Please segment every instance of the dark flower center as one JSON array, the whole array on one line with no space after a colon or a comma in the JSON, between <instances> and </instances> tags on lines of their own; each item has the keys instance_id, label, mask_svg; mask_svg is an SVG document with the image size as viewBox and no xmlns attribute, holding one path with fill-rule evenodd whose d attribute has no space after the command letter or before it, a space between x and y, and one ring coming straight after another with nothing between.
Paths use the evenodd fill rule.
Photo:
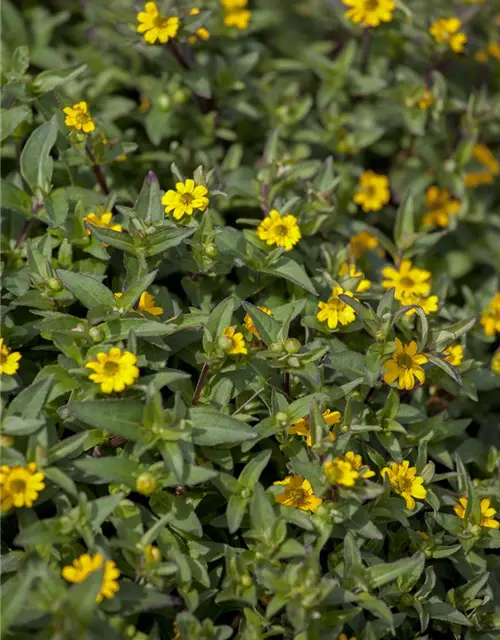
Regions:
<instances>
[{"instance_id":1,"label":"dark flower center","mask_svg":"<svg viewBox=\"0 0 500 640\"><path fill-rule=\"evenodd\" d=\"M26 489L26 483L24 479L15 479L11 481L10 486L12 492L15 493L21 493L25 491Z\"/></svg>"},{"instance_id":2,"label":"dark flower center","mask_svg":"<svg viewBox=\"0 0 500 640\"><path fill-rule=\"evenodd\" d=\"M185 193L180 196L180 200L182 203L183 204L187 206L191 204L194 199L193 195L190 193Z\"/></svg>"},{"instance_id":3,"label":"dark flower center","mask_svg":"<svg viewBox=\"0 0 500 640\"><path fill-rule=\"evenodd\" d=\"M117 373L119 369L119 364L115 362L111 361L109 361L105 363L104 368L104 372L109 375L113 375Z\"/></svg>"}]
</instances>

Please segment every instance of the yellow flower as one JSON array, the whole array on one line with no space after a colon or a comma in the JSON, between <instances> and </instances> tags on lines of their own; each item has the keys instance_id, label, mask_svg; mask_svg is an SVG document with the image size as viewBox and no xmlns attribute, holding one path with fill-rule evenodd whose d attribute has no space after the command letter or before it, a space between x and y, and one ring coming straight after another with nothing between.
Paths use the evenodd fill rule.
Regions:
<instances>
[{"instance_id":1,"label":"yellow flower","mask_svg":"<svg viewBox=\"0 0 500 640\"><path fill-rule=\"evenodd\" d=\"M420 365L427 363L429 359L423 354L417 354L417 342L411 341L408 345L404 345L397 337L395 340L396 346L395 350L391 359L384 363L385 372L384 380L387 384L391 384L398 379L398 388L409 390L415 386L415 377L422 385L425 379L425 373Z\"/></svg>"},{"instance_id":2,"label":"yellow flower","mask_svg":"<svg viewBox=\"0 0 500 640\"><path fill-rule=\"evenodd\" d=\"M201 27L196 30L195 34L189 36L188 40L192 44L196 43L197 39L206 40L210 39L210 33L205 27ZM193 16L199 14L200 10L198 8L194 8L189 11L189 15Z\"/></svg>"},{"instance_id":3,"label":"yellow flower","mask_svg":"<svg viewBox=\"0 0 500 640\"><path fill-rule=\"evenodd\" d=\"M383 206L389 202L390 198L389 180L386 176L378 174L370 170L361 174L359 178L359 182L357 191L353 199L355 203L361 206L365 212L380 210Z\"/></svg>"},{"instance_id":4,"label":"yellow flower","mask_svg":"<svg viewBox=\"0 0 500 640\"><path fill-rule=\"evenodd\" d=\"M179 18L174 16L166 17L160 15L157 6L155 2L146 2L143 12L137 13L137 22L138 20L137 32L144 33L144 39L149 44L153 44L158 40L163 44L167 43L170 38L174 38L177 34L179 27Z\"/></svg>"},{"instance_id":5,"label":"yellow flower","mask_svg":"<svg viewBox=\"0 0 500 640\"><path fill-rule=\"evenodd\" d=\"M379 243L378 238L366 231L361 231L355 235L350 238L349 244L349 248L352 255L355 259L359 258L368 250L372 250L376 249Z\"/></svg>"},{"instance_id":6,"label":"yellow flower","mask_svg":"<svg viewBox=\"0 0 500 640\"><path fill-rule=\"evenodd\" d=\"M440 189L436 186L432 186L427 189L425 200L426 212L423 220L425 225L447 227L449 223L450 216L455 215L460 209L460 202L451 198L450 192L446 189Z\"/></svg>"},{"instance_id":7,"label":"yellow flower","mask_svg":"<svg viewBox=\"0 0 500 640\"><path fill-rule=\"evenodd\" d=\"M115 596L119 589L119 585L118 580L120 576L120 572L117 568L115 562L110 560L105 561L102 554L97 553L93 556L87 554L83 554L73 561L73 564L63 567L62 572L63 578L69 582L74 583L83 583L90 574L104 567L104 572L100 591L96 598L96 602L101 602L104 598L111 599Z\"/></svg>"},{"instance_id":8,"label":"yellow flower","mask_svg":"<svg viewBox=\"0 0 500 640\"><path fill-rule=\"evenodd\" d=\"M112 220L113 216L112 212L106 211L95 213L94 212L90 213L83 219L84 223L88 223L96 227L110 229L119 232L123 231L122 225L118 224L112 224ZM86 234L90 235L91 231L86 227Z\"/></svg>"},{"instance_id":9,"label":"yellow flower","mask_svg":"<svg viewBox=\"0 0 500 640\"><path fill-rule=\"evenodd\" d=\"M45 487L43 472L37 471L36 463L32 462L25 467L21 466L9 466L3 465L0 467L1 511L7 511L13 507L19 508L24 507L30 508L37 499L40 493Z\"/></svg>"},{"instance_id":10,"label":"yellow flower","mask_svg":"<svg viewBox=\"0 0 500 640\"><path fill-rule=\"evenodd\" d=\"M242 9L248 6L248 0L221 0L221 4L223 5L224 9L229 11L238 9Z\"/></svg>"},{"instance_id":11,"label":"yellow flower","mask_svg":"<svg viewBox=\"0 0 500 640\"><path fill-rule=\"evenodd\" d=\"M136 365L137 359L135 355L128 351L122 351L116 347L112 347L108 353L101 352L97 354L97 360L92 360L86 363L85 367L95 372L89 375L89 379L100 385L102 392L108 394L114 391L119 392L123 391L126 387L134 384L134 382L139 375L139 370Z\"/></svg>"},{"instance_id":12,"label":"yellow flower","mask_svg":"<svg viewBox=\"0 0 500 640\"><path fill-rule=\"evenodd\" d=\"M250 332L257 338L259 339L260 337L252 319L250 315L247 313L244 318L245 328ZM258 306L258 309L265 313L265 314L272 317L272 312L264 306Z\"/></svg>"},{"instance_id":13,"label":"yellow flower","mask_svg":"<svg viewBox=\"0 0 500 640\"><path fill-rule=\"evenodd\" d=\"M485 498L480 501L480 525L487 528L497 529L500 528L500 522L494 519L496 512L494 508L490 507L490 499ZM454 511L459 518L464 519L468 501L466 497L461 497L458 504L454 506Z\"/></svg>"},{"instance_id":14,"label":"yellow flower","mask_svg":"<svg viewBox=\"0 0 500 640\"><path fill-rule=\"evenodd\" d=\"M451 49L455 52L460 52L462 51L467 40L467 36L459 30L461 26L461 21L455 17L450 18L440 19L432 24L429 30L430 34L434 37L435 41L440 44L448 44Z\"/></svg>"},{"instance_id":15,"label":"yellow flower","mask_svg":"<svg viewBox=\"0 0 500 640\"><path fill-rule=\"evenodd\" d=\"M225 327L222 333L223 336L230 339L231 343L230 347L226 350L230 355L247 354L248 352L245 343L244 338L242 333L236 332L236 329L233 327Z\"/></svg>"},{"instance_id":16,"label":"yellow flower","mask_svg":"<svg viewBox=\"0 0 500 640\"><path fill-rule=\"evenodd\" d=\"M350 462L340 457L336 457L332 460L327 460L324 465L324 472L326 477L331 484L337 485L348 486L346 487L354 486L356 481L360 476L359 472L355 469L353 467Z\"/></svg>"},{"instance_id":17,"label":"yellow flower","mask_svg":"<svg viewBox=\"0 0 500 640\"><path fill-rule=\"evenodd\" d=\"M473 156L477 161L479 163L486 167L490 173L497 175L500 171L500 165L492 153L485 145L481 144L476 144L473 149Z\"/></svg>"},{"instance_id":18,"label":"yellow flower","mask_svg":"<svg viewBox=\"0 0 500 640\"><path fill-rule=\"evenodd\" d=\"M349 450L344 456L344 460L350 464L354 470L360 472L363 466L364 467L361 455L355 453ZM375 476L375 472L366 466L365 470L361 472L361 478L366 479Z\"/></svg>"},{"instance_id":19,"label":"yellow flower","mask_svg":"<svg viewBox=\"0 0 500 640\"><path fill-rule=\"evenodd\" d=\"M417 104L420 109L426 109L433 105L435 101L435 99L431 92L427 89L426 88L422 96L418 99Z\"/></svg>"},{"instance_id":20,"label":"yellow flower","mask_svg":"<svg viewBox=\"0 0 500 640\"><path fill-rule=\"evenodd\" d=\"M489 41L487 48L488 52L491 56L497 60L500 60L500 43L491 41L490 43Z\"/></svg>"},{"instance_id":21,"label":"yellow flower","mask_svg":"<svg viewBox=\"0 0 500 640\"><path fill-rule=\"evenodd\" d=\"M455 367L461 365L463 360L463 347L459 344L454 345L450 345L444 352L445 356L445 361Z\"/></svg>"},{"instance_id":22,"label":"yellow flower","mask_svg":"<svg viewBox=\"0 0 500 640\"><path fill-rule=\"evenodd\" d=\"M295 475L285 477L284 481L273 482L273 486L284 486L285 490L281 493L275 496L276 502L291 507L298 508L305 511L310 511L314 513L322 503L322 499L315 496L310 482L301 476Z\"/></svg>"},{"instance_id":23,"label":"yellow flower","mask_svg":"<svg viewBox=\"0 0 500 640\"><path fill-rule=\"evenodd\" d=\"M375 27L379 26L381 22L390 22L392 19L392 14L396 7L392 0L341 0L345 5L352 8L344 14L346 18L357 24L361 23L363 27Z\"/></svg>"},{"instance_id":24,"label":"yellow flower","mask_svg":"<svg viewBox=\"0 0 500 640\"><path fill-rule=\"evenodd\" d=\"M338 640L348 640L348 638L346 634L342 633L339 637ZM356 640L356 638L357 637L353 636L349 639L352 640Z\"/></svg>"},{"instance_id":25,"label":"yellow flower","mask_svg":"<svg viewBox=\"0 0 500 640\"><path fill-rule=\"evenodd\" d=\"M491 184L493 181L493 175L488 171L481 171L479 172L471 172L465 175L464 180L464 184L466 188L476 188L483 185L487 184Z\"/></svg>"},{"instance_id":26,"label":"yellow flower","mask_svg":"<svg viewBox=\"0 0 500 640\"><path fill-rule=\"evenodd\" d=\"M397 300L401 300L406 296L416 295L424 297L428 295L430 291L430 282L431 272L413 266L411 260L402 260L398 270L393 267L386 267L382 269L382 275L387 279L382 282L383 287L387 289L395 288L394 296Z\"/></svg>"},{"instance_id":27,"label":"yellow flower","mask_svg":"<svg viewBox=\"0 0 500 640\"><path fill-rule=\"evenodd\" d=\"M3 338L0 338L0 374L11 376L15 374L19 368L19 362L22 356L19 352L11 352L10 350L4 342Z\"/></svg>"},{"instance_id":28,"label":"yellow flower","mask_svg":"<svg viewBox=\"0 0 500 640\"><path fill-rule=\"evenodd\" d=\"M488 50L479 50L474 54L474 58L477 62L484 63L488 62L489 57L487 51Z\"/></svg>"},{"instance_id":29,"label":"yellow flower","mask_svg":"<svg viewBox=\"0 0 500 640\"><path fill-rule=\"evenodd\" d=\"M157 316L163 314L163 308L156 306L156 302L152 295L147 292L143 292L139 298L138 307L138 312L146 312L152 315Z\"/></svg>"},{"instance_id":30,"label":"yellow flower","mask_svg":"<svg viewBox=\"0 0 500 640\"><path fill-rule=\"evenodd\" d=\"M423 486L423 478L417 475L417 468L409 466L409 461L405 460L401 464L392 463L391 468L385 466L381 471L381 476L387 475L391 486L394 492L402 496L405 500L407 509L412 510L417 506L414 498L425 499L427 495L427 491Z\"/></svg>"},{"instance_id":31,"label":"yellow flower","mask_svg":"<svg viewBox=\"0 0 500 640\"><path fill-rule=\"evenodd\" d=\"M257 228L257 236L269 246L276 245L285 249L285 251L289 251L298 243L301 238L301 232L297 222L297 218L291 214L281 216L279 212L273 208Z\"/></svg>"},{"instance_id":32,"label":"yellow flower","mask_svg":"<svg viewBox=\"0 0 500 640\"><path fill-rule=\"evenodd\" d=\"M89 133L95 130L95 125L88 110L88 104L83 100L82 102L75 104L71 107L65 107L62 111L66 114L65 125L74 130L78 131L82 130L86 133Z\"/></svg>"},{"instance_id":33,"label":"yellow flower","mask_svg":"<svg viewBox=\"0 0 500 640\"><path fill-rule=\"evenodd\" d=\"M326 322L329 329L335 329L339 323L345 326L355 321L356 317L356 313L354 309L341 300L338 295L343 294L356 300L352 292L346 291L341 287L334 287L331 297L325 302L321 301L317 304L320 310L317 314L317 319L321 322Z\"/></svg>"},{"instance_id":34,"label":"yellow flower","mask_svg":"<svg viewBox=\"0 0 500 640\"><path fill-rule=\"evenodd\" d=\"M401 298L401 303L403 306L410 305L415 305L421 307L426 315L438 311L438 297L434 295L429 296L425 297L416 295L406 295ZM404 314L410 316L416 313L416 309L410 309Z\"/></svg>"},{"instance_id":35,"label":"yellow flower","mask_svg":"<svg viewBox=\"0 0 500 640\"><path fill-rule=\"evenodd\" d=\"M498 350L497 350L492 359L491 364L491 371L497 375L500 375L500 349Z\"/></svg>"},{"instance_id":36,"label":"yellow flower","mask_svg":"<svg viewBox=\"0 0 500 640\"><path fill-rule=\"evenodd\" d=\"M355 278L362 277L356 288L356 292L362 292L366 291L370 289L372 284L370 280L364 278L364 274L360 271L358 271L355 264L349 264L346 262L340 266L339 271L339 276L344 276L348 275L349 278Z\"/></svg>"},{"instance_id":37,"label":"yellow flower","mask_svg":"<svg viewBox=\"0 0 500 640\"><path fill-rule=\"evenodd\" d=\"M242 10L237 10L226 12L224 18L224 25L228 27L234 27L240 30L247 30L251 17L251 12L245 9Z\"/></svg>"},{"instance_id":38,"label":"yellow flower","mask_svg":"<svg viewBox=\"0 0 500 640\"><path fill-rule=\"evenodd\" d=\"M141 113L145 113L149 111L152 105L152 102L150 98L145 95L141 95L140 98L139 110Z\"/></svg>"},{"instance_id":39,"label":"yellow flower","mask_svg":"<svg viewBox=\"0 0 500 640\"><path fill-rule=\"evenodd\" d=\"M162 198L162 204L165 205L165 213L173 212L173 216L176 220L180 220L185 214L192 216L195 210L205 211L209 204L209 199L205 196L208 192L207 188L203 185L195 185L194 179L187 179L184 183L180 182L176 182L176 191L172 190L168 190Z\"/></svg>"},{"instance_id":40,"label":"yellow flower","mask_svg":"<svg viewBox=\"0 0 500 640\"><path fill-rule=\"evenodd\" d=\"M312 445L312 437L308 418L300 418L288 429L288 433L294 435L298 435L306 438L306 443L310 448ZM330 410L326 410L322 415L325 422L329 427L333 426L339 423L341 415L338 411L331 412ZM333 432L329 432L329 437L333 442L335 439L335 435Z\"/></svg>"},{"instance_id":41,"label":"yellow flower","mask_svg":"<svg viewBox=\"0 0 500 640\"><path fill-rule=\"evenodd\" d=\"M494 336L496 332L500 332L500 292L497 292L492 300L491 300L483 311L480 321L487 336Z\"/></svg>"}]
</instances>

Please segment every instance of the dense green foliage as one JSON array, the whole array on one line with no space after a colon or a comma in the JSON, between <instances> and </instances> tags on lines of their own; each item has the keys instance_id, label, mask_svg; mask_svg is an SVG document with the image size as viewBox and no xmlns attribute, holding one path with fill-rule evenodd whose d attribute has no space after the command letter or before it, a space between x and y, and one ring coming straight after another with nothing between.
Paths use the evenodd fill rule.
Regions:
<instances>
[{"instance_id":1,"label":"dense green foliage","mask_svg":"<svg viewBox=\"0 0 500 640\"><path fill-rule=\"evenodd\" d=\"M137 29L142 3L125 0L60 0L21 2L2 0L2 420L1 427L2 537L2 638L11 639L257 640L270 637L300 640L377 639L442 639L491 640L500 637L500 533L494 510L500 510L500 376L499 347L500 164L500 7L494 1L428 0L397 1L388 21L370 29L351 22L340 0L249 0L250 25L231 26L231 0L157 2L160 15L178 16L167 44L149 44ZM467 40L440 42L428 31L436 20L459 16ZM98 559L89 572L72 565L84 553ZM293 230L293 248L269 243Z\"/></svg>"}]
</instances>

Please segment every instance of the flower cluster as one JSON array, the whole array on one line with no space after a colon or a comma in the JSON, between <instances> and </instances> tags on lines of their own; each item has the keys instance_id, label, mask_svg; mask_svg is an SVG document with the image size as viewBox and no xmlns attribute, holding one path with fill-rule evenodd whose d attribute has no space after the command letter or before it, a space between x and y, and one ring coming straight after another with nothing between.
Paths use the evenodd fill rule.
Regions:
<instances>
[{"instance_id":1,"label":"flower cluster","mask_svg":"<svg viewBox=\"0 0 500 640\"><path fill-rule=\"evenodd\" d=\"M487 336L495 336L496 333L500 333L500 292L497 292L493 298L484 309L480 321Z\"/></svg>"},{"instance_id":2,"label":"flower cluster","mask_svg":"<svg viewBox=\"0 0 500 640\"><path fill-rule=\"evenodd\" d=\"M454 17L436 20L430 27L429 31L437 43L446 45L457 53L462 52L468 37L464 33L460 31L461 25L460 19Z\"/></svg>"},{"instance_id":3,"label":"flower cluster","mask_svg":"<svg viewBox=\"0 0 500 640\"><path fill-rule=\"evenodd\" d=\"M120 572L117 568L115 562L111 560L105 560L102 554L97 553L94 555L84 554L75 559L71 565L65 566L62 570L62 575L65 580L72 583L81 583L85 581L89 575L101 569L104 569L101 587L96 599L99 604L105 598L112 599L119 590L119 585L118 580L120 576Z\"/></svg>"},{"instance_id":4,"label":"flower cluster","mask_svg":"<svg viewBox=\"0 0 500 640\"><path fill-rule=\"evenodd\" d=\"M332 460L327 460L324 465L323 470L328 481L333 485L339 485L347 487L353 487L358 479L367 479L376 475L370 468L363 464L362 458L359 454L349 451L342 457L336 457Z\"/></svg>"},{"instance_id":5,"label":"flower cluster","mask_svg":"<svg viewBox=\"0 0 500 640\"><path fill-rule=\"evenodd\" d=\"M494 179L500 172L500 164L489 149L484 144L476 144L473 149L472 155L476 162L484 168L484 170L467 173L464 178L464 183L467 188L476 188L483 185L493 184L492 183Z\"/></svg>"},{"instance_id":6,"label":"flower cluster","mask_svg":"<svg viewBox=\"0 0 500 640\"><path fill-rule=\"evenodd\" d=\"M460 209L460 202L452 198L450 192L446 189L441 189L435 186L431 186L427 190L425 197L425 203L426 211L423 219L424 225L433 226L447 227L450 221L450 217L456 215Z\"/></svg>"},{"instance_id":7,"label":"flower cluster","mask_svg":"<svg viewBox=\"0 0 500 640\"><path fill-rule=\"evenodd\" d=\"M242 30L246 30L249 25L251 17L251 13L248 9L248 0L221 0L224 10L224 25L228 27L233 27Z\"/></svg>"},{"instance_id":8,"label":"flower cluster","mask_svg":"<svg viewBox=\"0 0 500 640\"><path fill-rule=\"evenodd\" d=\"M390 195L389 180L386 176L377 174L370 170L361 174L357 191L354 197L354 202L362 207L365 212L378 211L390 201Z\"/></svg>"}]
</instances>

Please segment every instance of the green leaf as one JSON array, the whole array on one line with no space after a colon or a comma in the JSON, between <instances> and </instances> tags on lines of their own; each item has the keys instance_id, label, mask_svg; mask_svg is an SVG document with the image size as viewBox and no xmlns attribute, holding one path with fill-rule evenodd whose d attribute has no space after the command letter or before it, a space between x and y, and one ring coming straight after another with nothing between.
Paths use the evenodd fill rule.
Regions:
<instances>
[{"instance_id":1,"label":"green leaf","mask_svg":"<svg viewBox=\"0 0 500 640\"><path fill-rule=\"evenodd\" d=\"M394 239L397 247L403 250L409 248L411 245L415 235L414 212L414 199L412 194L408 194L403 200L398 210L394 230Z\"/></svg>"},{"instance_id":2,"label":"green leaf","mask_svg":"<svg viewBox=\"0 0 500 640\"><path fill-rule=\"evenodd\" d=\"M472 625L466 617L460 612L448 604L439 600L437 597L432 597L430 601L423 603L424 608L427 610L431 618L442 620L455 624L470 627Z\"/></svg>"},{"instance_id":3,"label":"green leaf","mask_svg":"<svg viewBox=\"0 0 500 640\"><path fill-rule=\"evenodd\" d=\"M25 191L20 189L8 181L2 179L0 182L0 186L2 197L1 205L3 209L14 211L29 219L33 217L32 204L32 199Z\"/></svg>"},{"instance_id":4,"label":"green leaf","mask_svg":"<svg viewBox=\"0 0 500 640\"><path fill-rule=\"evenodd\" d=\"M77 299L89 310L100 307L110 311L115 305L116 299L111 291L104 285L90 275L59 269L57 274L66 288L70 290Z\"/></svg>"},{"instance_id":5,"label":"green leaf","mask_svg":"<svg viewBox=\"0 0 500 640\"><path fill-rule=\"evenodd\" d=\"M276 520L276 515L270 497L265 491L262 485L257 482L254 487L250 507L250 519L251 517L252 528L260 532L269 530L274 524Z\"/></svg>"},{"instance_id":6,"label":"green leaf","mask_svg":"<svg viewBox=\"0 0 500 640\"><path fill-rule=\"evenodd\" d=\"M97 227L87 222L86 224L91 231L92 235L101 241L109 245L124 251L133 255L137 255L138 248L132 239L130 235L124 232L119 232L114 230L101 227Z\"/></svg>"},{"instance_id":7,"label":"green leaf","mask_svg":"<svg viewBox=\"0 0 500 640\"><path fill-rule=\"evenodd\" d=\"M383 563L370 566L367 570L367 574L370 582L373 587L376 588L395 580L401 576L414 571L421 565L423 553L418 552L409 558L403 558L392 563Z\"/></svg>"},{"instance_id":8,"label":"green leaf","mask_svg":"<svg viewBox=\"0 0 500 640\"><path fill-rule=\"evenodd\" d=\"M271 450L265 450L260 453L249 461L242 471L238 479L238 486L241 488L252 488L259 479L262 472L268 464L271 454Z\"/></svg>"},{"instance_id":9,"label":"green leaf","mask_svg":"<svg viewBox=\"0 0 500 640\"><path fill-rule=\"evenodd\" d=\"M93 476L104 482L124 483L134 488L135 484L135 477L140 474L141 467L140 463L122 455L118 457L105 457L99 458L89 457L77 459L72 463L74 468L84 472L89 476ZM87 478L85 482L92 482L92 478Z\"/></svg>"},{"instance_id":10,"label":"green leaf","mask_svg":"<svg viewBox=\"0 0 500 640\"><path fill-rule=\"evenodd\" d=\"M112 495L102 497L88 502L85 508L86 518L86 522L90 527L93 532L98 532L102 524L103 524L120 504L124 497L124 492L118 492ZM75 518L80 517L80 507L76 507L67 514L71 518Z\"/></svg>"},{"instance_id":11,"label":"green leaf","mask_svg":"<svg viewBox=\"0 0 500 640\"><path fill-rule=\"evenodd\" d=\"M360 593L358 596L358 601L364 609L369 611L378 618L385 621L393 632L394 622L393 616L389 608L384 601L368 593Z\"/></svg>"},{"instance_id":12,"label":"green leaf","mask_svg":"<svg viewBox=\"0 0 500 640\"><path fill-rule=\"evenodd\" d=\"M31 135L24 147L20 159L20 165L21 173L34 195L40 191L47 194L50 191L53 168L53 161L50 155L50 152L56 141L58 130L56 116L53 116L51 120L38 127Z\"/></svg>"},{"instance_id":13,"label":"green leaf","mask_svg":"<svg viewBox=\"0 0 500 640\"><path fill-rule=\"evenodd\" d=\"M430 353L425 353L430 362L431 362L441 369L456 382L462 387L462 380L460 375L455 367L438 356Z\"/></svg>"},{"instance_id":14,"label":"green leaf","mask_svg":"<svg viewBox=\"0 0 500 640\"><path fill-rule=\"evenodd\" d=\"M248 498L244 498L237 494L229 496L226 512L226 517L230 534L236 532L240 528L241 522L246 511L249 500Z\"/></svg>"},{"instance_id":15,"label":"green leaf","mask_svg":"<svg viewBox=\"0 0 500 640\"><path fill-rule=\"evenodd\" d=\"M267 346L269 346L277 340L281 329L281 325L273 317L268 315L255 306L246 302L242 302L243 306L252 319L256 328L260 338L264 341Z\"/></svg>"},{"instance_id":16,"label":"green leaf","mask_svg":"<svg viewBox=\"0 0 500 640\"><path fill-rule=\"evenodd\" d=\"M257 432L253 429L244 423L218 411L212 407L206 406L200 406L190 408L190 418L193 423L192 439L193 443L199 445L214 446L222 444L235 444L254 439L257 437Z\"/></svg>"},{"instance_id":17,"label":"green leaf","mask_svg":"<svg viewBox=\"0 0 500 640\"><path fill-rule=\"evenodd\" d=\"M318 295L311 281L302 267L292 259L282 255L273 265L267 268L260 268L261 272L287 279L308 291L314 295Z\"/></svg>"},{"instance_id":18,"label":"green leaf","mask_svg":"<svg viewBox=\"0 0 500 640\"><path fill-rule=\"evenodd\" d=\"M102 329L106 342L113 342L127 339L131 331L135 334L137 338L146 337L159 337L171 334L176 332L178 327L151 320L147 320L140 318L118 318L107 321L98 327Z\"/></svg>"},{"instance_id":19,"label":"green leaf","mask_svg":"<svg viewBox=\"0 0 500 640\"><path fill-rule=\"evenodd\" d=\"M49 69L38 74L34 80L33 79L32 87L34 91L41 94L47 93L57 87L70 82L78 77L88 68L86 64L82 64L75 67L60 69Z\"/></svg>"},{"instance_id":20,"label":"green leaf","mask_svg":"<svg viewBox=\"0 0 500 640\"><path fill-rule=\"evenodd\" d=\"M115 306L122 309L130 309L137 301L142 293L145 292L154 280L159 270L156 270L134 281L132 285L125 291L121 297L115 299Z\"/></svg>"},{"instance_id":21,"label":"green leaf","mask_svg":"<svg viewBox=\"0 0 500 640\"><path fill-rule=\"evenodd\" d=\"M77 455L101 443L103 439L101 430L96 430L94 431L85 431L65 438L49 449L47 453L47 459L49 464L53 464L53 463L73 455Z\"/></svg>"},{"instance_id":22,"label":"green leaf","mask_svg":"<svg viewBox=\"0 0 500 640\"><path fill-rule=\"evenodd\" d=\"M458 338L464 334L469 332L475 324L478 318L473 317L439 329L432 332L431 330L428 342L428 348L440 352L444 351L449 346L459 339Z\"/></svg>"},{"instance_id":23,"label":"green leaf","mask_svg":"<svg viewBox=\"0 0 500 640\"><path fill-rule=\"evenodd\" d=\"M74 617L80 621L85 622L89 621L92 615L95 615L95 611L98 605L96 600L102 586L104 575L104 566L99 569L91 572L82 582L72 585L69 591L68 596L67 604L72 612Z\"/></svg>"},{"instance_id":24,"label":"green leaf","mask_svg":"<svg viewBox=\"0 0 500 640\"><path fill-rule=\"evenodd\" d=\"M232 317L235 307L235 298L231 296L221 301L211 312L205 326L211 335L213 340L216 341L218 336L222 334L223 329L231 325Z\"/></svg>"},{"instance_id":25,"label":"green leaf","mask_svg":"<svg viewBox=\"0 0 500 640\"><path fill-rule=\"evenodd\" d=\"M17 574L9 580L3 583L2 587L0 603L1 616L0 617L0 629L2 637L4 637L11 625L17 621L26 607L26 603L30 601L30 592L32 583L36 576L36 573L32 567L28 566L22 571Z\"/></svg>"},{"instance_id":26,"label":"green leaf","mask_svg":"<svg viewBox=\"0 0 500 640\"><path fill-rule=\"evenodd\" d=\"M25 105L21 105L10 109L1 109L0 112L1 123L0 142L2 142L13 133L20 124L31 116L31 110Z\"/></svg>"},{"instance_id":27,"label":"green leaf","mask_svg":"<svg viewBox=\"0 0 500 640\"><path fill-rule=\"evenodd\" d=\"M161 202L161 193L158 179L155 172L151 171L147 174L137 201L134 208L137 217L151 223L162 221L165 217L164 211Z\"/></svg>"},{"instance_id":28,"label":"green leaf","mask_svg":"<svg viewBox=\"0 0 500 640\"><path fill-rule=\"evenodd\" d=\"M19 415L25 419L35 419L39 418L46 401L53 382L53 375L32 384L16 396L10 405L6 415L10 416Z\"/></svg>"},{"instance_id":29,"label":"green leaf","mask_svg":"<svg viewBox=\"0 0 500 640\"><path fill-rule=\"evenodd\" d=\"M2 431L3 433L15 436L29 435L38 431L45 425L45 420L32 418L30 419L23 418L19 416L7 416L2 424Z\"/></svg>"},{"instance_id":30,"label":"green leaf","mask_svg":"<svg viewBox=\"0 0 500 640\"><path fill-rule=\"evenodd\" d=\"M64 410L72 417L77 419L90 426L99 429L103 429L112 434L120 435L131 440L137 440L141 438L143 434L142 428L143 410L142 404L139 400L125 399L118 400L110 399L103 400L94 400L69 404Z\"/></svg>"},{"instance_id":31,"label":"green leaf","mask_svg":"<svg viewBox=\"0 0 500 640\"><path fill-rule=\"evenodd\" d=\"M148 258L164 252L168 249L178 246L180 244L194 233L196 229L195 227L188 227L186 228L170 228L156 233L147 237L146 242L145 254Z\"/></svg>"}]
</instances>

